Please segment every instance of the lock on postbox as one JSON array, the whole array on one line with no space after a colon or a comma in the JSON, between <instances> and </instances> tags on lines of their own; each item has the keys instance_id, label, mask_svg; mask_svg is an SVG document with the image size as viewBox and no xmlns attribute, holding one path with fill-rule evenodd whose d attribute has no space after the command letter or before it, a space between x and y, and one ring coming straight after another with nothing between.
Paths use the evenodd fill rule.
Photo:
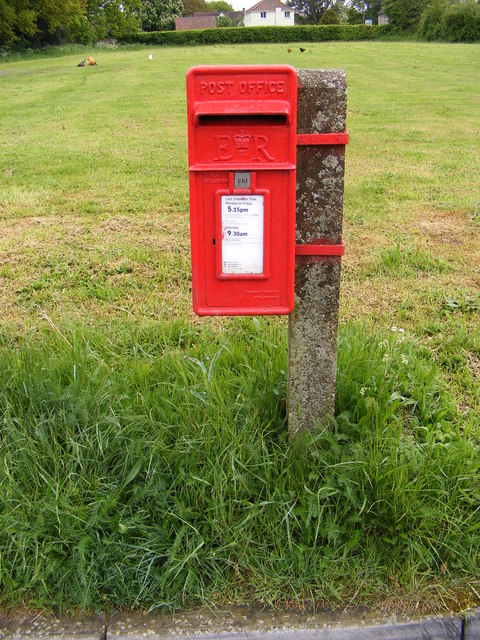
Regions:
<instances>
[{"instance_id":1,"label":"lock on postbox","mask_svg":"<svg viewBox=\"0 0 480 640\"><path fill-rule=\"evenodd\" d=\"M296 153L296 123L297 75L294 68L286 65L261 66L204 66L191 68L187 74L187 96L193 308L198 315L272 315L291 313L294 301Z\"/></svg>"}]
</instances>

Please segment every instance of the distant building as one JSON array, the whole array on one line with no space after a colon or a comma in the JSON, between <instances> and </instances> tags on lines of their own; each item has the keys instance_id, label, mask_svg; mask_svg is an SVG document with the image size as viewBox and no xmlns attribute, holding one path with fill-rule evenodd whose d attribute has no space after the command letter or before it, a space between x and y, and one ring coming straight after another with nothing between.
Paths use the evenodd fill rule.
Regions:
<instances>
[{"instance_id":1,"label":"distant building","mask_svg":"<svg viewBox=\"0 0 480 640\"><path fill-rule=\"evenodd\" d=\"M195 12L193 17L202 16L215 16L216 19L222 15L226 16L232 20L233 25L237 25L243 22L244 15L242 11L219 11L215 12L214 11L210 12Z\"/></svg>"},{"instance_id":2,"label":"distant building","mask_svg":"<svg viewBox=\"0 0 480 640\"><path fill-rule=\"evenodd\" d=\"M281 0L262 0L244 12L244 23L246 27L251 26L294 26L295 22L295 13L292 8L282 3Z\"/></svg>"},{"instance_id":3,"label":"distant building","mask_svg":"<svg viewBox=\"0 0 480 640\"><path fill-rule=\"evenodd\" d=\"M377 15L378 19L378 23L379 25L384 24L389 24L389 16L386 14L381 10L380 10Z\"/></svg>"},{"instance_id":4,"label":"distant building","mask_svg":"<svg viewBox=\"0 0 480 640\"><path fill-rule=\"evenodd\" d=\"M215 15L195 15L193 16L177 17L176 16L174 20L175 24L175 30L186 30L201 29L216 28L216 19Z\"/></svg>"}]
</instances>

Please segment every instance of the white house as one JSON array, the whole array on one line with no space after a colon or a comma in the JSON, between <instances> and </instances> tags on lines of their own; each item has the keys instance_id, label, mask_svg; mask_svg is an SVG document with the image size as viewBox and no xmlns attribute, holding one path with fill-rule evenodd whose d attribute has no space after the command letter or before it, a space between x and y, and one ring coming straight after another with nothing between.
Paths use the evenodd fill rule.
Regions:
<instances>
[{"instance_id":1,"label":"white house","mask_svg":"<svg viewBox=\"0 0 480 640\"><path fill-rule=\"evenodd\" d=\"M246 27L253 26L294 26L295 20L295 13L292 8L284 4L279 0L262 0L244 12L244 24Z\"/></svg>"}]
</instances>

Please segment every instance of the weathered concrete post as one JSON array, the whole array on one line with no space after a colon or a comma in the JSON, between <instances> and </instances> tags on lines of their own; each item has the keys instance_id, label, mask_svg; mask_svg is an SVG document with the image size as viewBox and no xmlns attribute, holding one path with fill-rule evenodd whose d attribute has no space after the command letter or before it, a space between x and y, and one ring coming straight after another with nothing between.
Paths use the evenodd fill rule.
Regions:
<instances>
[{"instance_id":1,"label":"weathered concrete post","mask_svg":"<svg viewBox=\"0 0 480 640\"><path fill-rule=\"evenodd\" d=\"M304 430L314 430L334 409L337 357L337 337L341 255L343 251L342 236L346 109L346 74L339 70L299 70L298 111L297 186L295 288L295 307L289 318L288 374L288 426L290 437ZM338 134L332 137L306 134Z\"/></svg>"}]
</instances>

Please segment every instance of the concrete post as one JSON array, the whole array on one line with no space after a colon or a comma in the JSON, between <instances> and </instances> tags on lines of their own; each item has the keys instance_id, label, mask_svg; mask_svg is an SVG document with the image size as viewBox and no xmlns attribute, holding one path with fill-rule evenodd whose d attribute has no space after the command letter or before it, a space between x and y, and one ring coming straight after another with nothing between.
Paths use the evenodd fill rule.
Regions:
<instances>
[{"instance_id":1,"label":"concrete post","mask_svg":"<svg viewBox=\"0 0 480 640\"><path fill-rule=\"evenodd\" d=\"M290 437L305 430L313 431L334 409L337 357L337 338L340 274L340 256L297 255L295 263L295 307L289 318L288 353L288 425ZM345 147L341 145L299 146L297 150L297 179L296 244L315 244L338 245L342 238L342 227ZM339 70L298 70L298 134L338 133L345 132L346 120L346 74Z\"/></svg>"}]
</instances>

